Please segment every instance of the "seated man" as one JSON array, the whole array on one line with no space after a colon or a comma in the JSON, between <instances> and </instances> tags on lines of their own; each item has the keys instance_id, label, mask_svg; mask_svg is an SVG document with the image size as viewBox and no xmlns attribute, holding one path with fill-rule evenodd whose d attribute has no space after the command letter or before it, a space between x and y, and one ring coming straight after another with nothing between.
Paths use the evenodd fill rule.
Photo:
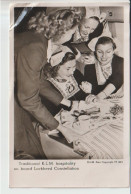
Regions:
<instances>
[{"instance_id":1,"label":"seated man","mask_svg":"<svg viewBox=\"0 0 131 194\"><path fill-rule=\"evenodd\" d=\"M95 16L93 16L89 18L84 18L80 24L79 25L75 33L72 38L72 42L78 43L81 42L87 42L87 43L91 41L92 39L101 35L103 30L103 24L101 23L100 22L99 18Z\"/></svg>"}]
</instances>

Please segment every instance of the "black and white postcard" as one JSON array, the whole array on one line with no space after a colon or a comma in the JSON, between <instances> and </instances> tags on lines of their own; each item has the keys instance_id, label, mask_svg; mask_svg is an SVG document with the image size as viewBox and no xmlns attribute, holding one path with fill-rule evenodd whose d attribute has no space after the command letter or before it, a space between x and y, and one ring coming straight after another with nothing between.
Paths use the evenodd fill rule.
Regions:
<instances>
[{"instance_id":1,"label":"black and white postcard","mask_svg":"<svg viewBox=\"0 0 131 194\"><path fill-rule=\"evenodd\" d=\"M10 8L10 125L10 187L129 187L129 126L130 100L129 89L130 85L129 64L129 3L105 3L71 3L67 5L63 3L34 3L36 4L20 3L12 4Z\"/></svg>"}]
</instances>

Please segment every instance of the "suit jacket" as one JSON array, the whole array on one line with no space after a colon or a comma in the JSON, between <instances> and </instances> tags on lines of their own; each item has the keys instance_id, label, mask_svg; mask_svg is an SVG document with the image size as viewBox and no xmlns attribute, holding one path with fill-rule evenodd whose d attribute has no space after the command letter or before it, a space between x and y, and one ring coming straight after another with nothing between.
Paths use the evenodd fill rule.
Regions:
<instances>
[{"instance_id":1,"label":"suit jacket","mask_svg":"<svg viewBox=\"0 0 131 194\"><path fill-rule=\"evenodd\" d=\"M50 129L54 129L57 128L58 124L59 124L55 118L53 116L48 110L45 105L41 102L41 98L40 95L42 95L46 94L52 101L55 105L59 104L63 98L62 95L55 90L53 92L53 88L50 92L47 88L45 83L43 79L41 79L41 70L45 63L46 63L47 57L47 49L48 43L47 39L43 36L39 34L36 34L32 32L23 32L25 33L17 34L15 37L15 52L16 76L15 80L17 88L16 87L16 92L20 105L26 110L37 120L44 126ZM41 94L40 93L41 90Z\"/></svg>"},{"instance_id":2,"label":"suit jacket","mask_svg":"<svg viewBox=\"0 0 131 194\"><path fill-rule=\"evenodd\" d=\"M120 57L116 55L113 56L111 67L112 65L112 75L107 79L106 83L102 85L98 85L97 80L95 65L96 64L87 65L85 66L84 75L85 80L91 83L92 85L92 93L96 95L100 92L110 83L112 83L116 88L117 89L113 92L115 92L122 86L123 82L123 65L124 61L123 58Z\"/></svg>"}]
</instances>

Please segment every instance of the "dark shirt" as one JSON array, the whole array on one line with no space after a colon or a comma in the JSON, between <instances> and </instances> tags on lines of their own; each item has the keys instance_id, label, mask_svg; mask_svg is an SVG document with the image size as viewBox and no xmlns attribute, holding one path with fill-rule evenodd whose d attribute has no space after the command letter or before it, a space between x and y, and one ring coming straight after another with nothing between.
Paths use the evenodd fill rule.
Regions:
<instances>
[{"instance_id":1,"label":"dark shirt","mask_svg":"<svg viewBox=\"0 0 131 194\"><path fill-rule=\"evenodd\" d=\"M123 84L123 65L124 61L123 58L120 57L116 55L113 56L111 67L112 65L112 72L111 76L107 79L106 83L102 85L98 85L97 80L95 65L96 64L86 65L85 67L84 76L85 80L91 83L92 85L92 93L96 95L102 91L107 85L111 83L112 84L115 86L116 90L113 92L116 92Z\"/></svg>"}]
</instances>

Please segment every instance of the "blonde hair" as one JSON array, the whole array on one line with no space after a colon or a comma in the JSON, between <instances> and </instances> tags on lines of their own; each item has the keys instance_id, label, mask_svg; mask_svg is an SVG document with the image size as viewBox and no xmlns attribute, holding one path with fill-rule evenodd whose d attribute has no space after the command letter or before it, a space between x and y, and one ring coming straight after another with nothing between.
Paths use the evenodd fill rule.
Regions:
<instances>
[{"instance_id":1,"label":"blonde hair","mask_svg":"<svg viewBox=\"0 0 131 194\"><path fill-rule=\"evenodd\" d=\"M75 26L76 25L78 25L85 15L84 7L78 7L74 8L59 10L54 13L50 14L46 16L45 12L44 11L38 12L33 18L32 16L28 23L28 29L33 30L37 33L41 33L43 34L49 39L57 35L60 35L64 33Z\"/></svg>"}]
</instances>

